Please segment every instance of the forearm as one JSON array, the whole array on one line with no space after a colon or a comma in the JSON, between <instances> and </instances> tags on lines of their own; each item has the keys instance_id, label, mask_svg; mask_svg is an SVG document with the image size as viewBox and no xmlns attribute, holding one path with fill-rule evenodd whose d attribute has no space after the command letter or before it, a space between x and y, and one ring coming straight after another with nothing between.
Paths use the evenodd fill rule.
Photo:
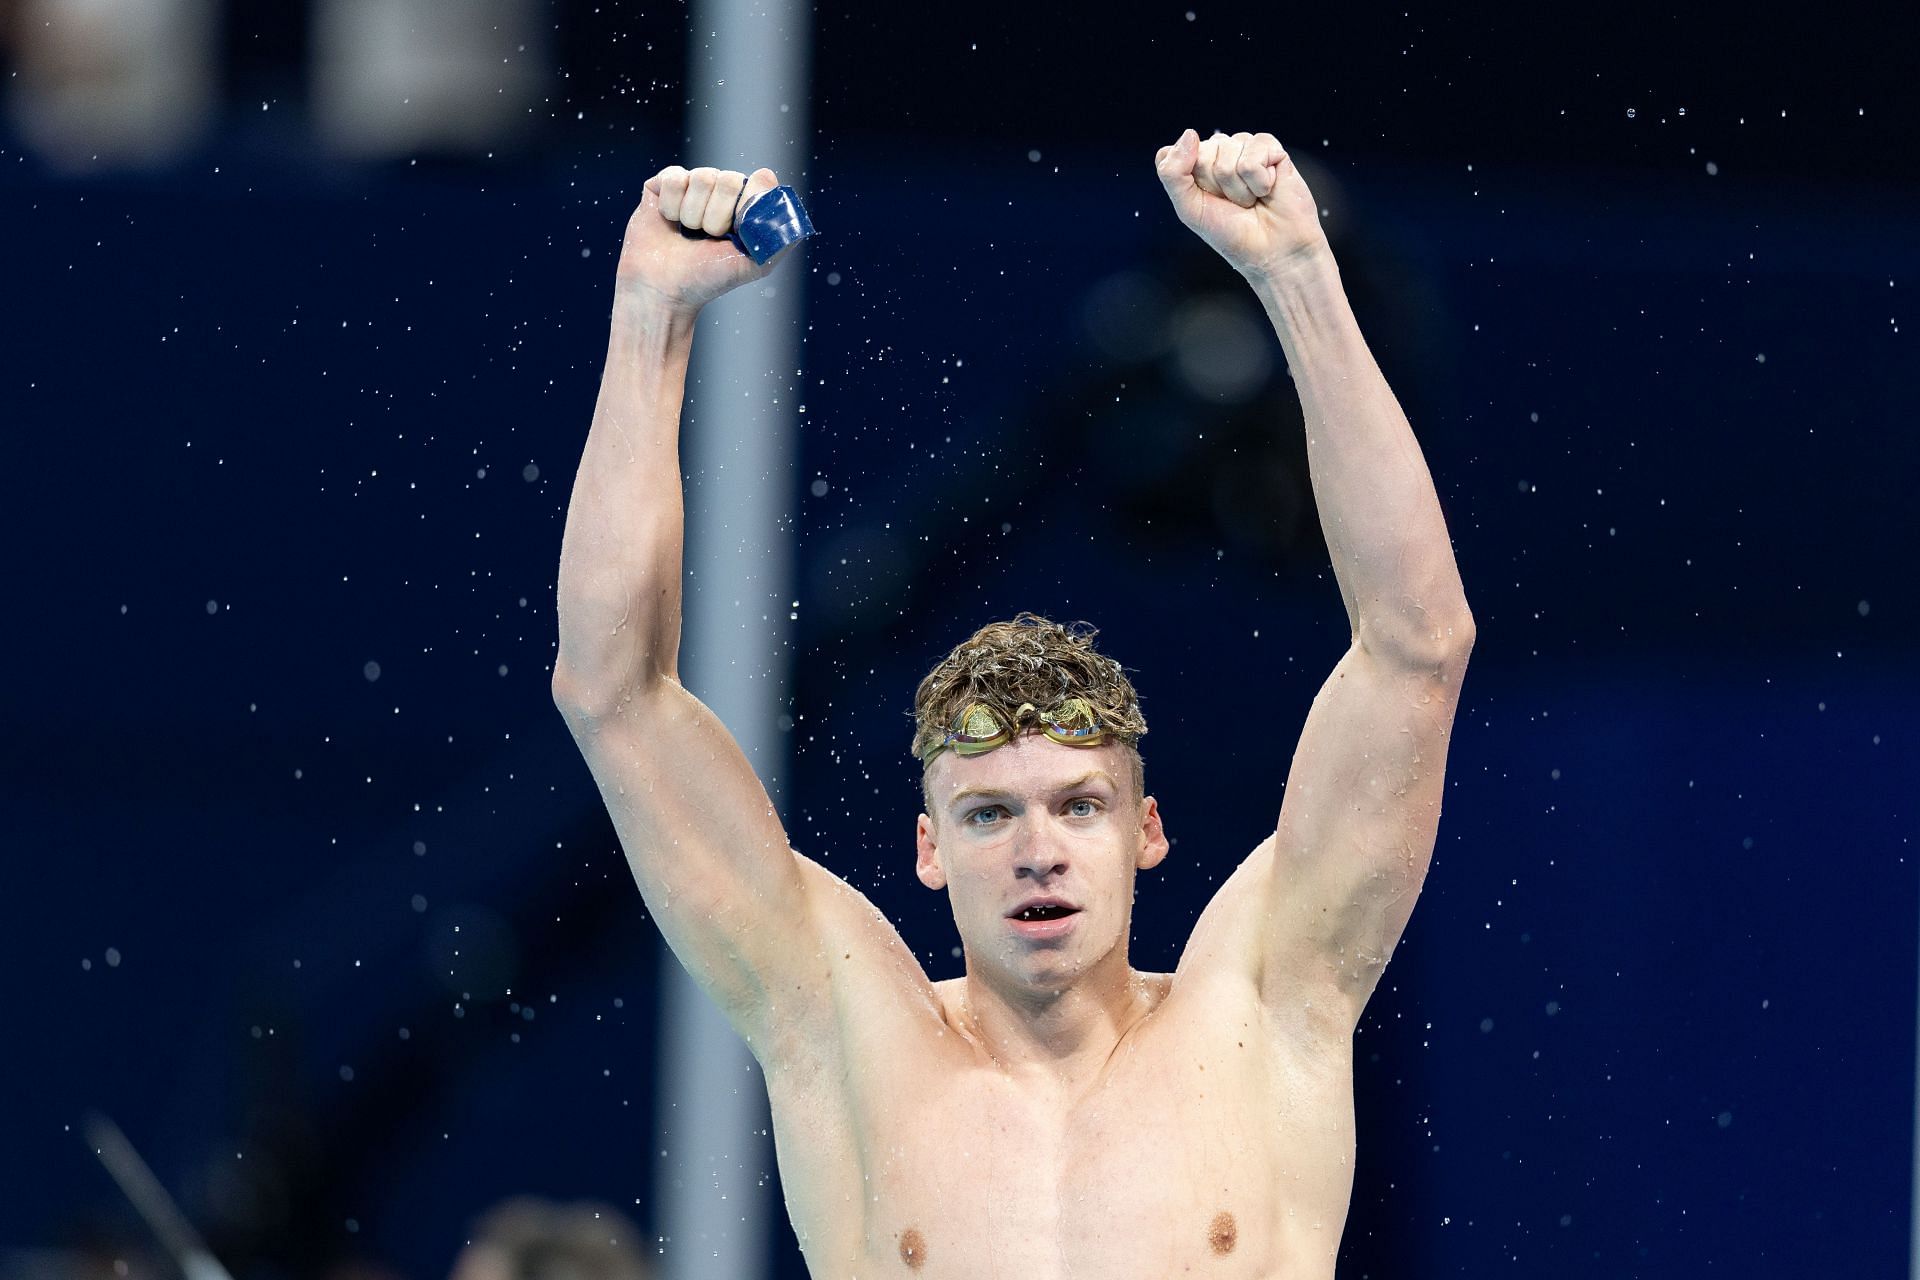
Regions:
<instances>
[{"instance_id":1,"label":"forearm","mask_svg":"<svg viewBox=\"0 0 1920 1280\"><path fill-rule=\"evenodd\" d=\"M623 292L616 296L602 386L570 499L558 579L559 650L553 679L557 699L603 704L660 677L677 677L684 522L678 442L682 403L695 315L643 302Z\"/></svg>"},{"instance_id":2,"label":"forearm","mask_svg":"<svg viewBox=\"0 0 1920 1280\"><path fill-rule=\"evenodd\" d=\"M1470 645L1472 624L1437 494L1412 429L1361 335L1330 252L1252 281L1283 346L1303 408L1312 485L1332 563L1356 638L1371 652L1428 664Z\"/></svg>"}]
</instances>

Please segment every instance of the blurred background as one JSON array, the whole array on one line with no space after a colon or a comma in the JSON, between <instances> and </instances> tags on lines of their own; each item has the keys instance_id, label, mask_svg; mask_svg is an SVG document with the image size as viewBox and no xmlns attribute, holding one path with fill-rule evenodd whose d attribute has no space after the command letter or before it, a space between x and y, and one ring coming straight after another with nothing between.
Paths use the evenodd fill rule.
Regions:
<instances>
[{"instance_id":1,"label":"blurred background","mask_svg":"<svg viewBox=\"0 0 1920 1280\"><path fill-rule=\"evenodd\" d=\"M1355 1042L1359 1161L1341 1276L1907 1275L1912 1254L1920 697L1912 292L1920 282L1913 72L1881 12L1595 8L1589 13L1395 6L822 6L548 0L13 0L0 4L0 421L8 454L8 671L0 692L7 886L0 894L0 1276L172 1276L176 1265L96 1158L87 1117L109 1115L234 1277L803 1276L749 1066L723 1056L707 1084L738 1100L733 1146L691 1150L670 965L549 690L561 530L604 359L614 258L643 179L667 163L784 164L821 233L698 337L687 451L689 521L710 519L727 457L690 441L753 378L757 534L690 529L686 679L748 744L793 837L892 916L935 980L960 972L947 904L911 876L918 769L907 753L916 680L973 628L1023 609L1094 623L1142 692L1148 782L1176 844L1139 890L1133 964L1167 971L1213 888L1271 829L1301 718L1349 638L1309 487L1299 410L1278 345L1246 286L1174 219L1151 161L1185 127L1277 133L1318 194L1354 307L1434 472L1478 626L1428 886ZM735 1263L674 1228L676 1195L739 1227ZM1263 732L1222 745L1221 709Z\"/></svg>"}]
</instances>

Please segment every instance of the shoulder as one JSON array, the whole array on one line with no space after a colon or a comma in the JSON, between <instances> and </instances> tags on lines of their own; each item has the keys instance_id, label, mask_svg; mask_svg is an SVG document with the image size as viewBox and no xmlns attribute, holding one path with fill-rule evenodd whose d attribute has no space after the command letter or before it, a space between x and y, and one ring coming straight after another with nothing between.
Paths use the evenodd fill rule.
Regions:
<instances>
[{"instance_id":1,"label":"shoulder","mask_svg":"<svg viewBox=\"0 0 1920 1280\"><path fill-rule=\"evenodd\" d=\"M890 920L863 893L815 861L795 851L816 936L805 979L783 988L778 1017L768 1043L755 1049L764 1068L774 1059L789 1057L811 1061L833 1053L872 1053L879 1045L896 1046L937 1030L942 1005L923 969Z\"/></svg>"}]
</instances>

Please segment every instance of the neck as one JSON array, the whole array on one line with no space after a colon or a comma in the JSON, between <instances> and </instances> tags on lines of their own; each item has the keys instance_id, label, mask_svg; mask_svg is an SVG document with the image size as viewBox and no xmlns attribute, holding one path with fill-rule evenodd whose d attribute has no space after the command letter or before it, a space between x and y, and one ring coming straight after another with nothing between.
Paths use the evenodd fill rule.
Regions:
<instances>
[{"instance_id":1,"label":"neck","mask_svg":"<svg viewBox=\"0 0 1920 1280\"><path fill-rule=\"evenodd\" d=\"M1043 1074L1070 1083L1103 1068L1124 1035L1152 1006L1144 977L1131 970L1123 948L1117 948L1091 970L1063 989L1040 991L999 982L970 963L964 984L961 1011L963 1027L1002 1069L1012 1075Z\"/></svg>"}]
</instances>

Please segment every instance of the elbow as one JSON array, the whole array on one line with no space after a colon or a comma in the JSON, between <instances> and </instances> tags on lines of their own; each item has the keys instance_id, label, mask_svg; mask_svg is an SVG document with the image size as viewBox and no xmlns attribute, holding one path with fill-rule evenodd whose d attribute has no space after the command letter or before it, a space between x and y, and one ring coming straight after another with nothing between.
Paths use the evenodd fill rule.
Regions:
<instances>
[{"instance_id":1,"label":"elbow","mask_svg":"<svg viewBox=\"0 0 1920 1280\"><path fill-rule=\"evenodd\" d=\"M1466 667L1477 636L1476 626L1471 614L1463 608L1460 612L1443 617L1434 628L1424 655L1427 661L1440 670L1458 670Z\"/></svg>"},{"instance_id":2,"label":"elbow","mask_svg":"<svg viewBox=\"0 0 1920 1280\"><path fill-rule=\"evenodd\" d=\"M677 683L672 676L649 665L637 673L630 673L618 678L606 678L584 674L564 663L556 663L550 686L554 703L570 724L592 723L615 717L637 700L648 700L651 693L668 683Z\"/></svg>"},{"instance_id":3,"label":"elbow","mask_svg":"<svg viewBox=\"0 0 1920 1280\"><path fill-rule=\"evenodd\" d=\"M627 697L619 682L587 678L563 664L556 663L551 688L554 703L569 723L589 722L604 718L614 713Z\"/></svg>"},{"instance_id":4,"label":"elbow","mask_svg":"<svg viewBox=\"0 0 1920 1280\"><path fill-rule=\"evenodd\" d=\"M1463 608L1460 614L1446 626L1447 651L1459 662L1464 664L1471 652L1477 637L1477 628L1472 615Z\"/></svg>"},{"instance_id":5,"label":"elbow","mask_svg":"<svg viewBox=\"0 0 1920 1280\"><path fill-rule=\"evenodd\" d=\"M550 689L556 705L570 716L590 718L612 713L634 696L677 679L677 630L670 628L665 614L640 614L628 600L614 605L572 600L561 602L560 633L555 653Z\"/></svg>"},{"instance_id":6,"label":"elbow","mask_svg":"<svg viewBox=\"0 0 1920 1280\"><path fill-rule=\"evenodd\" d=\"M1356 637L1357 642L1370 653L1411 668L1436 672L1459 669L1466 665L1476 639L1476 627L1471 614L1463 606L1458 609L1422 614L1408 625L1383 627L1361 624Z\"/></svg>"},{"instance_id":7,"label":"elbow","mask_svg":"<svg viewBox=\"0 0 1920 1280\"><path fill-rule=\"evenodd\" d=\"M603 700L595 697L593 689L562 665L556 663L551 684L551 692L555 706L570 724L593 719L604 711Z\"/></svg>"},{"instance_id":8,"label":"elbow","mask_svg":"<svg viewBox=\"0 0 1920 1280\"><path fill-rule=\"evenodd\" d=\"M582 700L582 692L577 678L562 665L556 662L550 684L551 693L556 706L565 713L579 706Z\"/></svg>"}]
</instances>

